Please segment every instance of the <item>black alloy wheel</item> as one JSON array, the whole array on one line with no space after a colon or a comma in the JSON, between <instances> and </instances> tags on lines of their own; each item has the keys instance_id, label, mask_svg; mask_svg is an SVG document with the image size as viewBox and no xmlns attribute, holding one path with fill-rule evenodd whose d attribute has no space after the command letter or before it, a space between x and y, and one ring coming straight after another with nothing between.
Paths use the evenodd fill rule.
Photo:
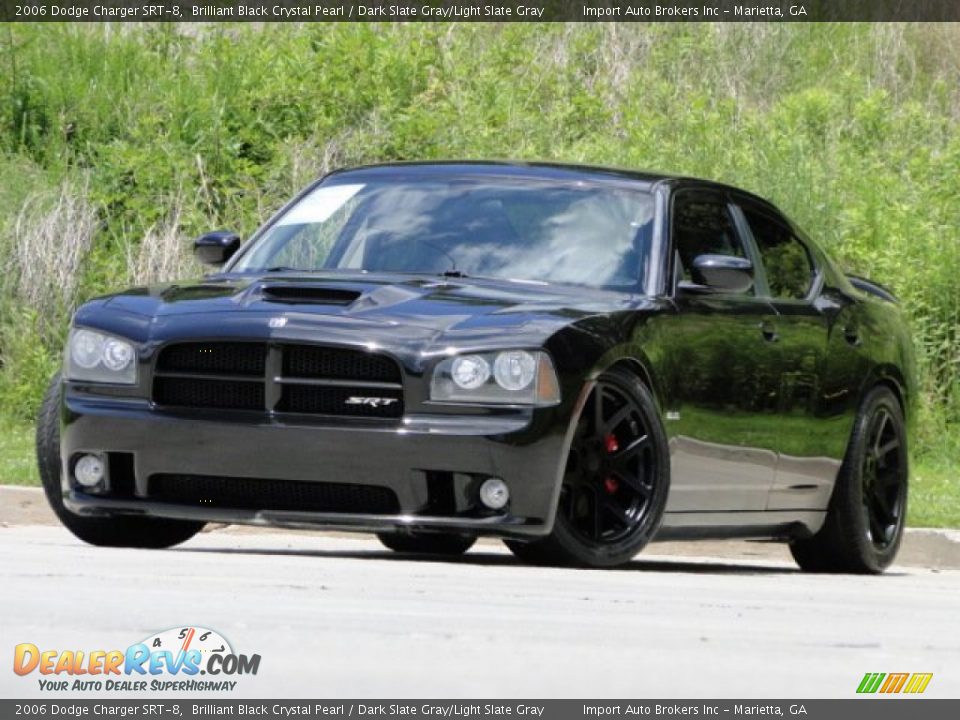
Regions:
<instances>
[{"instance_id":1,"label":"black alloy wheel","mask_svg":"<svg viewBox=\"0 0 960 720\"><path fill-rule=\"evenodd\" d=\"M838 474L822 528L811 537L794 540L790 547L792 555L803 570L813 572L877 574L893 563L903 536L908 498L908 458L906 430L900 401L887 386L879 386L872 389L863 400L855 422L845 460Z\"/></svg>"},{"instance_id":2,"label":"black alloy wheel","mask_svg":"<svg viewBox=\"0 0 960 720\"><path fill-rule=\"evenodd\" d=\"M638 403L615 384L601 380L597 385L579 421L571 447L561 491L559 513L572 531L585 543L600 545L618 542L633 533L642 521L652 499L655 467L653 442Z\"/></svg>"},{"instance_id":3,"label":"black alloy wheel","mask_svg":"<svg viewBox=\"0 0 960 720\"><path fill-rule=\"evenodd\" d=\"M669 450L656 403L650 390L632 373L616 367L598 379L577 420L567 458L553 530L546 538L530 541L509 540L505 544L522 560L536 564L608 567L626 563L647 544L659 526L669 489Z\"/></svg>"},{"instance_id":4,"label":"black alloy wheel","mask_svg":"<svg viewBox=\"0 0 960 720\"><path fill-rule=\"evenodd\" d=\"M880 406L872 416L867 434L867 446L864 455L862 473L862 494L864 522L868 538L875 548L880 551L887 549L896 539L903 521L903 511L905 506L906 488L905 460L902 456L904 449L891 412Z\"/></svg>"}]
</instances>

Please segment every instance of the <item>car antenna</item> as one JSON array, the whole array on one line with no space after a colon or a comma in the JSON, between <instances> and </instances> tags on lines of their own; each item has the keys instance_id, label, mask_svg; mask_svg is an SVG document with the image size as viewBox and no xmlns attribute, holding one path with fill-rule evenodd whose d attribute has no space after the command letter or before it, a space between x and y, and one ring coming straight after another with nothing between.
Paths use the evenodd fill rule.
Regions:
<instances>
[{"instance_id":1,"label":"car antenna","mask_svg":"<svg viewBox=\"0 0 960 720\"><path fill-rule=\"evenodd\" d=\"M456 258L447 250L441 246L426 240L421 239L417 239L417 241L430 247L446 256L450 261L451 267L438 274L443 277L460 278L467 277L467 274L456 268Z\"/></svg>"}]
</instances>

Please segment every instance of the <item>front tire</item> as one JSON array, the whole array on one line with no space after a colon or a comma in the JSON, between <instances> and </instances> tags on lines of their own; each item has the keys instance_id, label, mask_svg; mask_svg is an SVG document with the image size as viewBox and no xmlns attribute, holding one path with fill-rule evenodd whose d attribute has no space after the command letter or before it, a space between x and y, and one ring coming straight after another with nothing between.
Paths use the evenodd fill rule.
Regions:
<instances>
[{"instance_id":1,"label":"front tire","mask_svg":"<svg viewBox=\"0 0 960 720\"><path fill-rule=\"evenodd\" d=\"M906 516L908 487L907 442L902 409L897 398L889 388L879 385L866 396L858 413L844 463L838 475L824 525L812 538L794 541L789 548L801 569L809 572L879 574L893 562L901 543Z\"/></svg>"},{"instance_id":2,"label":"front tire","mask_svg":"<svg viewBox=\"0 0 960 720\"><path fill-rule=\"evenodd\" d=\"M477 540L475 536L467 535L436 533L381 533L376 536L384 546L391 550L401 553L453 556L461 555L469 550Z\"/></svg>"},{"instance_id":3,"label":"front tire","mask_svg":"<svg viewBox=\"0 0 960 720\"><path fill-rule=\"evenodd\" d=\"M141 517L83 517L70 512L63 504L61 480L62 466L60 454L60 412L62 385L61 378L58 373L52 380L45 395L37 420L36 435L36 448L39 471L45 495L51 507L64 526L74 535L85 542L98 546L144 548L166 548L184 542L192 537L203 528L204 523Z\"/></svg>"},{"instance_id":4,"label":"front tire","mask_svg":"<svg viewBox=\"0 0 960 720\"><path fill-rule=\"evenodd\" d=\"M570 448L553 530L546 538L530 542L510 540L505 543L519 559L532 564L592 567L612 567L628 562L650 541L660 524L669 489L669 450L655 401L650 390L631 373L615 368L601 376L581 412Z\"/></svg>"}]
</instances>

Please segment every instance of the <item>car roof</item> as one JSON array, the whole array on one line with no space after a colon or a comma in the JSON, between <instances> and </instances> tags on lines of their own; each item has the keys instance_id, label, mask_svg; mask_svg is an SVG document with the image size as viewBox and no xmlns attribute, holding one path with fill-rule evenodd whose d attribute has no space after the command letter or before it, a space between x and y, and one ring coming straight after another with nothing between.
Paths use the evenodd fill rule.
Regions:
<instances>
[{"instance_id":1,"label":"car roof","mask_svg":"<svg viewBox=\"0 0 960 720\"><path fill-rule=\"evenodd\" d=\"M384 176L406 174L450 174L492 175L560 180L617 180L633 182L648 190L657 185L680 186L690 185L727 192L735 192L749 197L767 205L772 205L769 201L750 192L737 187L710 180L674 174L598 165L541 161L493 160L438 160L434 161L411 161L370 164L339 169L330 173L328 177L333 177L343 174L370 176Z\"/></svg>"},{"instance_id":2,"label":"car roof","mask_svg":"<svg viewBox=\"0 0 960 720\"><path fill-rule=\"evenodd\" d=\"M489 160L442 160L438 161L414 161L373 164L337 170L330 175L346 174L385 175L416 173L450 175L464 174L479 175L492 175L563 180L582 180L615 179L635 182L648 187L664 180L671 179L670 175L594 165L535 161Z\"/></svg>"}]
</instances>

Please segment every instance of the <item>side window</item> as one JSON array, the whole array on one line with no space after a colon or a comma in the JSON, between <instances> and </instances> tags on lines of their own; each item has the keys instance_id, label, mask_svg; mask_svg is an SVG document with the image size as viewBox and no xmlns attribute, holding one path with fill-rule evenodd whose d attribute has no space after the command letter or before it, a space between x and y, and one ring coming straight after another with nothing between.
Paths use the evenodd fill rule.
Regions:
<instances>
[{"instance_id":1,"label":"side window","mask_svg":"<svg viewBox=\"0 0 960 720\"><path fill-rule=\"evenodd\" d=\"M726 200L720 196L695 193L681 193L676 196L673 206L672 233L676 252L677 280L692 281L691 269L695 258L700 255L707 254L747 257L742 243L737 233ZM753 294L752 288L747 294Z\"/></svg>"},{"instance_id":2,"label":"side window","mask_svg":"<svg viewBox=\"0 0 960 720\"><path fill-rule=\"evenodd\" d=\"M815 278L815 267L804 244L796 238L790 229L766 214L744 206L744 213L758 248L765 270L771 294L774 298L787 299L805 299L809 293Z\"/></svg>"}]
</instances>

